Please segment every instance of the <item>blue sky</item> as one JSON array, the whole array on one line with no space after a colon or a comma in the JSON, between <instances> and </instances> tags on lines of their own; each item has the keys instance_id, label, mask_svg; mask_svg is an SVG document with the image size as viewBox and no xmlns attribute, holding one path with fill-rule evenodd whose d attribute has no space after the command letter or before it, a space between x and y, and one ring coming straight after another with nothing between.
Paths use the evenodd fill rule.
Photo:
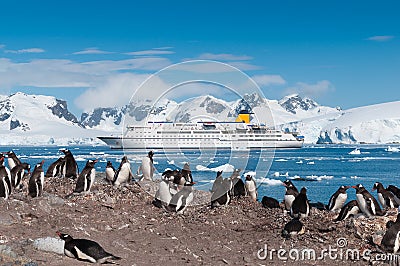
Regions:
<instances>
[{"instance_id":1,"label":"blue sky","mask_svg":"<svg viewBox=\"0 0 400 266\"><path fill-rule=\"evenodd\" d=\"M77 115L83 110L99 106L121 105L126 102L133 90L149 75L169 65L191 59L209 59L231 64L243 71L258 83L267 98L278 99L290 93L296 93L313 98L321 104L349 108L378 103L399 100L400 68L400 2L396 1L188 1L89 1L2 1L0 19L0 93L6 94L18 91L51 95L68 100L70 109Z\"/></svg>"}]
</instances>

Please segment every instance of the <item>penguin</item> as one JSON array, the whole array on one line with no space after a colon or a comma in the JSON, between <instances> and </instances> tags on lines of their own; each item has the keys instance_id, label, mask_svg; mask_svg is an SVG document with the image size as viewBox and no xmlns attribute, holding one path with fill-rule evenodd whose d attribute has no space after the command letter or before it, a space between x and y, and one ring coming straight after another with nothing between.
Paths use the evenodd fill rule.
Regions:
<instances>
[{"instance_id":1,"label":"penguin","mask_svg":"<svg viewBox=\"0 0 400 266\"><path fill-rule=\"evenodd\" d=\"M62 170L64 167L66 161L64 157L60 157L49 166L46 172L45 177L56 177L61 176L63 175Z\"/></svg>"},{"instance_id":2,"label":"penguin","mask_svg":"<svg viewBox=\"0 0 400 266\"><path fill-rule=\"evenodd\" d=\"M297 189L290 180L286 180L283 182L283 186L285 186L286 190L285 196L284 197L285 209L288 211L290 211L292 204L296 197L299 193Z\"/></svg>"},{"instance_id":3,"label":"penguin","mask_svg":"<svg viewBox=\"0 0 400 266\"><path fill-rule=\"evenodd\" d=\"M115 169L113 166L111 161L107 161L107 163L105 171L105 176L106 176L105 178L107 182L112 183L114 180L116 170Z\"/></svg>"},{"instance_id":4,"label":"penguin","mask_svg":"<svg viewBox=\"0 0 400 266\"><path fill-rule=\"evenodd\" d=\"M73 239L70 235L61 233L57 230L57 235L63 240L65 241L64 246L64 254L69 257L77 259L81 261L86 261L94 263L101 263L99 264L108 263L112 263L112 260L120 260L121 258L105 251L99 244L94 241L86 239Z\"/></svg>"},{"instance_id":5,"label":"penguin","mask_svg":"<svg viewBox=\"0 0 400 266\"><path fill-rule=\"evenodd\" d=\"M179 170L175 169L176 170L166 169L162 174L162 179L170 181L173 181L175 177L179 172Z\"/></svg>"},{"instance_id":6,"label":"penguin","mask_svg":"<svg viewBox=\"0 0 400 266\"><path fill-rule=\"evenodd\" d=\"M131 170L130 163L127 157L128 156L123 156L123 157L119 166L115 174L114 179L113 185L117 187L118 186L125 183L129 183L132 178L133 180L133 176Z\"/></svg>"},{"instance_id":7,"label":"penguin","mask_svg":"<svg viewBox=\"0 0 400 266\"><path fill-rule=\"evenodd\" d=\"M352 188L356 189L356 197L359 208L368 218L374 216L374 215L383 216L384 214L377 201L361 184L359 184L355 186L352 186Z\"/></svg>"},{"instance_id":8,"label":"penguin","mask_svg":"<svg viewBox=\"0 0 400 266\"><path fill-rule=\"evenodd\" d=\"M247 175L246 177L246 181L245 186L247 193L251 198L253 201L257 201L257 194L258 196L256 183L255 181L251 175Z\"/></svg>"},{"instance_id":9,"label":"penguin","mask_svg":"<svg viewBox=\"0 0 400 266\"><path fill-rule=\"evenodd\" d=\"M11 181L13 188L20 188L22 179L27 175L31 174L30 173L30 165L27 163L22 163L18 165L11 169L10 173Z\"/></svg>"},{"instance_id":10,"label":"penguin","mask_svg":"<svg viewBox=\"0 0 400 266\"><path fill-rule=\"evenodd\" d=\"M382 239L381 244L381 248L386 252L395 254L399 251L400 247L400 212L397 216L396 221L391 223L387 227L387 229Z\"/></svg>"},{"instance_id":11,"label":"penguin","mask_svg":"<svg viewBox=\"0 0 400 266\"><path fill-rule=\"evenodd\" d=\"M12 187L11 183L9 170L4 166L4 158L3 154L0 153L0 197L3 197L4 199L8 199L9 195L10 195Z\"/></svg>"},{"instance_id":12,"label":"penguin","mask_svg":"<svg viewBox=\"0 0 400 266\"><path fill-rule=\"evenodd\" d=\"M334 221L341 221L346 219L352 215L354 216L358 214L360 211L359 207L358 206L357 200L353 200L349 202L342 207L338 216Z\"/></svg>"},{"instance_id":13,"label":"penguin","mask_svg":"<svg viewBox=\"0 0 400 266\"><path fill-rule=\"evenodd\" d=\"M291 207L291 216L295 218L303 218L308 217L308 216L310 212L310 208L307 196L306 194L307 190L304 186L300 191L300 192L296 197Z\"/></svg>"},{"instance_id":14,"label":"penguin","mask_svg":"<svg viewBox=\"0 0 400 266\"><path fill-rule=\"evenodd\" d=\"M281 233L281 236L287 239L294 235L299 235L304 234L305 230L305 226L303 224L299 219L300 218L293 218L292 220L287 223Z\"/></svg>"},{"instance_id":15,"label":"penguin","mask_svg":"<svg viewBox=\"0 0 400 266\"><path fill-rule=\"evenodd\" d=\"M380 182L376 182L373 187L372 190L373 191L377 190L378 198L379 201L383 209L384 208L398 208L399 206L399 204L395 201L394 196L391 192L386 190Z\"/></svg>"},{"instance_id":16,"label":"penguin","mask_svg":"<svg viewBox=\"0 0 400 266\"><path fill-rule=\"evenodd\" d=\"M261 202L263 207L266 208L280 208L279 202L275 199L270 197L264 196L263 197Z\"/></svg>"},{"instance_id":17,"label":"penguin","mask_svg":"<svg viewBox=\"0 0 400 266\"><path fill-rule=\"evenodd\" d=\"M162 179L159 184L159 187L155 195L155 198L153 202L152 202L155 206L160 208L165 207L169 204L172 198L172 194L173 195L170 190L170 181L167 179Z\"/></svg>"},{"instance_id":18,"label":"penguin","mask_svg":"<svg viewBox=\"0 0 400 266\"><path fill-rule=\"evenodd\" d=\"M183 169L181 171L182 176L184 177L187 182L193 182L192 172L191 172L189 163L187 161L184 165Z\"/></svg>"},{"instance_id":19,"label":"penguin","mask_svg":"<svg viewBox=\"0 0 400 266\"><path fill-rule=\"evenodd\" d=\"M346 192L349 187L350 189L350 186L343 186L343 185L339 187L339 188L330 198L328 205L328 210L332 212L340 211L340 210L344 205L347 200L347 194Z\"/></svg>"},{"instance_id":20,"label":"penguin","mask_svg":"<svg viewBox=\"0 0 400 266\"><path fill-rule=\"evenodd\" d=\"M392 192L393 196L394 194L394 199L397 203L398 204L400 205L400 189L393 185L389 185L386 189L388 191Z\"/></svg>"},{"instance_id":21,"label":"penguin","mask_svg":"<svg viewBox=\"0 0 400 266\"><path fill-rule=\"evenodd\" d=\"M32 197L37 197L42 195L44 184L44 172L42 168L44 161L40 163L36 164L35 168L30 177L28 185L28 194Z\"/></svg>"},{"instance_id":22,"label":"penguin","mask_svg":"<svg viewBox=\"0 0 400 266\"><path fill-rule=\"evenodd\" d=\"M225 180L224 178L220 186L218 186L211 196L211 208L217 207L218 205L227 206L231 201L230 190L231 192L232 186L232 182L230 178L226 178Z\"/></svg>"},{"instance_id":23,"label":"penguin","mask_svg":"<svg viewBox=\"0 0 400 266\"><path fill-rule=\"evenodd\" d=\"M142 175L142 178L141 176L140 181L144 180L148 180L153 181L154 169L153 155L154 155L153 151L150 151L147 156L142 159L142 162L137 172L138 176L139 175L141 171Z\"/></svg>"},{"instance_id":24,"label":"penguin","mask_svg":"<svg viewBox=\"0 0 400 266\"><path fill-rule=\"evenodd\" d=\"M243 181L240 176L240 173L241 169L235 169L230 178L232 185L232 187L230 191L232 199L234 197L239 198L246 195L246 191L244 182Z\"/></svg>"},{"instance_id":25,"label":"penguin","mask_svg":"<svg viewBox=\"0 0 400 266\"><path fill-rule=\"evenodd\" d=\"M223 171L218 171L212 187L210 191L211 192L213 193L214 192L218 190L218 187L222 186L223 180L223 179L222 175Z\"/></svg>"},{"instance_id":26,"label":"penguin","mask_svg":"<svg viewBox=\"0 0 400 266\"><path fill-rule=\"evenodd\" d=\"M17 156L13 151L10 151L6 153L8 159L7 160L9 168L10 169L12 169L17 165L21 164L21 162Z\"/></svg>"},{"instance_id":27,"label":"penguin","mask_svg":"<svg viewBox=\"0 0 400 266\"><path fill-rule=\"evenodd\" d=\"M95 167L94 167L97 162L97 160L88 160L84 168L78 177L74 191L74 193L89 192L95 180L95 176L96 172Z\"/></svg>"},{"instance_id":28,"label":"penguin","mask_svg":"<svg viewBox=\"0 0 400 266\"><path fill-rule=\"evenodd\" d=\"M179 214L183 214L183 213L187 207L193 200L193 186L196 182L186 182L181 190L174 195L172 197L167 208L167 210L175 212Z\"/></svg>"},{"instance_id":29,"label":"penguin","mask_svg":"<svg viewBox=\"0 0 400 266\"><path fill-rule=\"evenodd\" d=\"M59 150L65 154L64 159L65 157L65 163L62 172L63 176L67 178L71 178L73 179L77 178L77 177L79 173L77 164L75 159L71 151L67 149L61 149Z\"/></svg>"}]
</instances>

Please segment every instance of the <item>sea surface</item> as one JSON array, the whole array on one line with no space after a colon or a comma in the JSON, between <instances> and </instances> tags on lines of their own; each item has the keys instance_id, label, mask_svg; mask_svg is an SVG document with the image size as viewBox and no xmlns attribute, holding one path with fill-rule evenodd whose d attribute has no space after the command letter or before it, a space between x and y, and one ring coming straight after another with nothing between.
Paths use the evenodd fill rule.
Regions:
<instances>
[{"instance_id":1,"label":"sea surface","mask_svg":"<svg viewBox=\"0 0 400 266\"><path fill-rule=\"evenodd\" d=\"M271 151L232 152L225 150L213 152L207 151L171 151L165 152L155 150L154 161L157 172L155 178L160 178L162 172L166 169L181 169L185 162L189 162L197 189L209 190L218 170L225 170L223 176L228 177L232 174L232 170L236 168L245 169L240 173L245 174L250 172L255 176L258 187L259 199L266 195L283 201L285 189L280 182L291 178L297 188L306 187L308 197L311 202L322 202L327 204L331 195L342 185L355 185L361 183L376 197L376 192L372 192L372 185L379 180L385 187L392 184L400 187L400 152L387 152L387 145L315 145L313 146L305 146L300 149L287 149ZM34 165L44 160L44 170L59 157L64 156L58 149L63 148L69 148L76 158L80 171L88 159L99 159L95 169L100 172L104 172L106 163L109 159L117 169L123 155L127 155L130 160L132 170L135 174L146 152L138 152L123 150L113 150L106 146L79 146L59 147L55 146L35 147L16 146L16 147L2 146L0 152L13 150L22 161L30 163L33 169ZM355 190L351 188L348 191L349 199L355 199ZM361 154L348 154L356 148L360 149Z\"/></svg>"}]
</instances>

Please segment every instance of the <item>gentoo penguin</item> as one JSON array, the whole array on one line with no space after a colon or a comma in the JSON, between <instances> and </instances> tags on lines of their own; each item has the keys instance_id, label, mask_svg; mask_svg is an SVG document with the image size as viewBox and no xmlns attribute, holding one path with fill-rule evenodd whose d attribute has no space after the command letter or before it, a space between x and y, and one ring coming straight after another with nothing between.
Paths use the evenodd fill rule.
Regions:
<instances>
[{"instance_id":1,"label":"gentoo penguin","mask_svg":"<svg viewBox=\"0 0 400 266\"><path fill-rule=\"evenodd\" d=\"M57 234L61 239L65 241L64 248L64 254L69 257L77 259L81 261L88 261L94 263L101 263L99 264L108 263L112 263L111 260L120 260L121 258L114 255L105 251L99 244L91 240L85 239L73 239L70 235L57 232Z\"/></svg>"},{"instance_id":2,"label":"gentoo penguin","mask_svg":"<svg viewBox=\"0 0 400 266\"><path fill-rule=\"evenodd\" d=\"M384 213L381 209L376 199L360 184L359 184L355 186L352 186L352 188L356 189L356 198L359 208L368 218L376 215L380 216L384 215Z\"/></svg>"},{"instance_id":3,"label":"gentoo penguin","mask_svg":"<svg viewBox=\"0 0 400 266\"><path fill-rule=\"evenodd\" d=\"M154 168L153 157L154 154L153 151L150 151L147 156L142 159L142 162L138 170L138 175L139 175L141 171L142 174L142 178L141 176L140 181L144 180L148 180L153 181Z\"/></svg>"},{"instance_id":4,"label":"gentoo penguin","mask_svg":"<svg viewBox=\"0 0 400 266\"><path fill-rule=\"evenodd\" d=\"M263 197L261 202L263 207L266 208L280 208L279 202L275 199L270 197L264 196Z\"/></svg>"},{"instance_id":5,"label":"gentoo penguin","mask_svg":"<svg viewBox=\"0 0 400 266\"><path fill-rule=\"evenodd\" d=\"M67 149L61 149L59 150L65 154L64 159L65 157L65 162L62 173L63 173L64 177L69 178L73 178L73 179L77 178L78 174L78 167L74 157L71 151Z\"/></svg>"},{"instance_id":6,"label":"gentoo penguin","mask_svg":"<svg viewBox=\"0 0 400 266\"><path fill-rule=\"evenodd\" d=\"M14 168L17 165L21 164L21 162L17 156L13 151L10 151L6 153L8 160L7 158L8 165L10 170Z\"/></svg>"},{"instance_id":7,"label":"gentoo penguin","mask_svg":"<svg viewBox=\"0 0 400 266\"><path fill-rule=\"evenodd\" d=\"M2 197L6 199L8 198L11 192L12 187L11 183L9 170L4 166L4 158L3 154L0 154L0 197Z\"/></svg>"},{"instance_id":8,"label":"gentoo penguin","mask_svg":"<svg viewBox=\"0 0 400 266\"><path fill-rule=\"evenodd\" d=\"M84 168L78 177L74 191L76 193L86 192L90 192L91 187L93 184L95 180L95 173L96 175L95 165L97 162L97 160L88 160Z\"/></svg>"},{"instance_id":9,"label":"gentoo penguin","mask_svg":"<svg viewBox=\"0 0 400 266\"><path fill-rule=\"evenodd\" d=\"M352 215L354 216L357 215L360 211L358 204L356 200L353 200L349 202L342 207L338 216L334 221L341 221L346 219Z\"/></svg>"},{"instance_id":10,"label":"gentoo penguin","mask_svg":"<svg viewBox=\"0 0 400 266\"><path fill-rule=\"evenodd\" d=\"M64 157L60 157L49 166L46 172L45 177L55 177L62 176L65 162L66 161Z\"/></svg>"},{"instance_id":11,"label":"gentoo penguin","mask_svg":"<svg viewBox=\"0 0 400 266\"><path fill-rule=\"evenodd\" d=\"M181 171L182 175L188 183L189 182L193 182L192 172L191 172L189 163L187 161L184 165L183 169Z\"/></svg>"},{"instance_id":12,"label":"gentoo penguin","mask_svg":"<svg viewBox=\"0 0 400 266\"><path fill-rule=\"evenodd\" d=\"M330 198L328 205L328 210L334 212L339 211L344 205L347 200L347 189L351 187L349 186L343 186L343 185L339 187L339 188Z\"/></svg>"},{"instance_id":13,"label":"gentoo penguin","mask_svg":"<svg viewBox=\"0 0 400 266\"><path fill-rule=\"evenodd\" d=\"M112 183L114 181L115 175L116 170L115 169L113 166L111 161L107 161L106 170L105 168L105 173L106 177L105 178L107 182Z\"/></svg>"},{"instance_id":14,"label":"gentoo penguin","mask_svg":"<svg viewBox=\"0 0 400 266\"><path fill-rule=\"evenodd\" d=\"M386 252L395 254L399 251L400 247L400 213L399 213L395 222L390 225L387 229L385 233L381 242L381 248Z\"/></svg>"},{"instance_id":15,"label":"gentoo penguin","mask_svg":"<svg viewBox=\"0 0 400 266\"><path fill-rule=\"evenodd\" d=\"M222 175L223 171L218 171L212 187L210 191L211 192L213 193L214 192L218 189L218 187L222 186L223 180L223 179Z\"/></svg>"},{"instance_id":16,"label":"gentoo penguin","mask_svg":"<svg viewBox=\"0 0 400 266\"><path fill-rule=\"evenodd\" d=\"M160 208L165 207L169 204L172 198L172 194L170 190L170 181L167 179L162 179L159 184L159 187L155 195L155 198L153 202L152 202L155 206Z\"/></svg>"},{"instance_id":17,"label":"gentoo penguin","mask_svg":"<svg viewBox=\"0 0 400 266\"><path fill-rule=\"evenodd\" d=\"M120 186L120 185L125 183L129 183L130 181L133 177L131 170L130 163L127 157L128 156L123 156L123 157L119 166L115 174L114 181L114 186Z\"/></svg>"},{"instance_id":18,"label":"gentoo penguin","mask_svg":"<svg viewBox=\"0 0 400 266\"><path fill-rule=\"evenodd\" d=\"M306 193L307 191L305 187L303 187L300 191L300 192L296 197L291 207L291 216L295 218L303 218L308 217L310 210L310 208L308 200Z\"/></svg>"},{"instance_id":19,"label":"gentoo penguin","mask_svg":"<svg viewBox=\"0 0 400 266\"><path fill-rule=\"evenodd\" d=\"M392 192L394 196L395 201L400 205L400 189L393 185L389 185L386 189L388 191Z\"/></svg>"},{"instance_id":20,"label":"gentoo penguin","mask_svg":"<svg viewBox=\"0 0 400 266\"><path fill-rule=\"evenodd\" d=\"M257 201L257 194L258 196L256 183L255 181L251 175L247 175L246 177L246 181L245 186L247 193L251 198L253 201Z\"/></svg>"},{"instance_id":21,"label":"gentoo penguin","mask_svg":"<svg viewBox=\"0 0 400 266\"><path fill-rule=\"evenodd\" d=\"M383 183L377 182L373 185L372 191L377 190L378 199L383 209L384 208L395 208L399 207L399 204L395 201L394 196L391 192L386 190L382 184Z\"/></svg>"},{"instance_id":22,"label":"gentoo penguin","mask_svg":"<svg viewBox=\"0 0 400 266\"><path fill-rule=\"evenodd\" d=\"M300 218L293 218L292 220L287 223L282 231L281 236L287 239L289 239L291 236L299 234L304 234L305 230L305 228L303 224L299 219Z\"/></svg>"},{"instance_id":23,"label":"gentoo penguin","mask_svg":"<svg viewBox=\"0 0 400 266\"><path fill-rule=\"evenodd\" d=\"M42 168L44 161L40 163L36 164L35 168L30 177L28 185L28 192L31 197L37 197L42 195L44 184L44 172Z\"/></svg>"},{"instance_id":24,"label":"gentoo penguin","mask_svg":"<svg viewBox=\"0 0 400 266\"><path fill-rule=\"evenodd\" d=\"M230 178L232 184L232 188L230 192L232 197L240 198L241 196L245 196L246 194L245 184L244 183L240 176L241 169L235 169Z\"/></svg>"},{"instance_id":25,"label":"gentoo penguin","mask_svg":"<svg viewBox=\"0 0 400 266\"><path fill-rule=\"evenodd\" d=\"M288 211L290 211L292 204L295 198L299 193L297 189L290 180L286 180L283 182L283 186L285 186L286 190L285 196L284 197L285 209Z\"/></svg>"},{"instance_id":26,"label":"gentoo penguin","mask_svg":"<svg viewBox=\"0 0 400 266\"><path fill-rule=\"evenodd\" d=\"M30 172L30 165L27 163L22 163L18 165L17 165L13 168L10 170L11 181L13 188L19 188L21 184L21 182L24 176L28 174L29 176ZM25 172L26 171L28 172Z\"/></svg>"},{"instance_id":27,"label":"gentoo penguin","mask_svg":"<svg viewBox=\"0 0 400 266\"><path fill-rule=\"evenodd\" d=\"M176 212L181 215L187 207L193 200L193 186L196 182L186 182L183 188L174 195L172 197L167 208L167 210L171 211Z\"/></svg>"},{"instance_id":28,"label":"gentoo penguin","mask_svg":"<svg viewBox=\"0 0 400 266\"><path fill-rule=\"evenodd\" d=\"M232 188L232 182L230 178L224 178L221 185L216 187L215 190L211 196L211 208L213 208L219 205L226 206L230 203L231 199L230 192Z\"/></svg>"}]
</instances>

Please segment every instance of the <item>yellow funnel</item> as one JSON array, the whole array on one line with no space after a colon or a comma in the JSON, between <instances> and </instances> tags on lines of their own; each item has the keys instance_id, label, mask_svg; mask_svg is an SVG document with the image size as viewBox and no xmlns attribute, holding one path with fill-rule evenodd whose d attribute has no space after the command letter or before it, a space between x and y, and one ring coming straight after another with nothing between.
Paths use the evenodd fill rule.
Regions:
<instances>
[{"instance_id":1,"label":"yellow funnel","mask_svg":"<svg viewBox=\"0 0 400 266\"><path fill-rule=\"evenodd\" d=\"M248 124L250 123L250 114L248 113L242 113L238 114L238 115L235 122L242 122Z\"/></svg>"}]
</instances>

